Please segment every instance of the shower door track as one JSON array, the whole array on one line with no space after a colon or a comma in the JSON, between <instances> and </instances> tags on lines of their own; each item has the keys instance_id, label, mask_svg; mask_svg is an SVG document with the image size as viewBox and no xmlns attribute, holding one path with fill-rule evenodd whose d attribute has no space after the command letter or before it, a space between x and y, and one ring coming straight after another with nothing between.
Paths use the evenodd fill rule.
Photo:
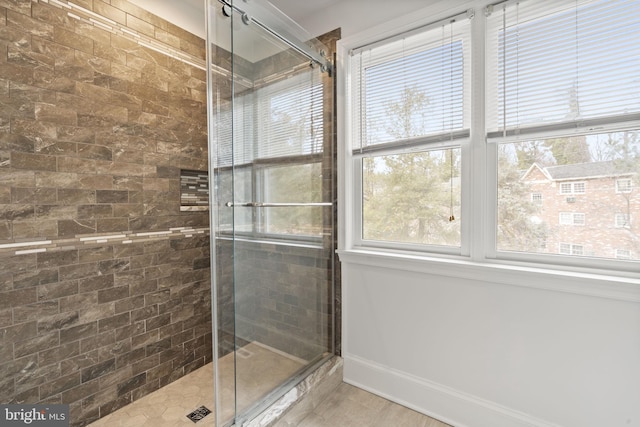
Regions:
<instances>
[{"instance_id":1,"label":"shower door track","mask_svg":"<svg viewBox=\"0 0 640 427\"><path fill-rule=\"evenodd\" d=\"M314 207L331 206L334 204L330 202L312 202L290 203L279 203L247 202L241 203L227 202L225 205L228 207Z\"/></svg>"},{"instance_id":2,"label":"shower door track","mask_svg":"<svg viewBox=\"0 0 640 427\"><path fill-rule=\"evenodd\" d=\"M223 6L227 6L239 13L242 17L242 21L247 25L251 22L253 22L261 28L279 40L283 42L313 62L321 66L321 70L328 73L331 77L333 69L333 65L325 56L324 50L322 50L318 53L304 44L298 44L270 28L269 26L257 19L235 5L230 4L229 0L218 0Z\"/></svg>"}]
</instances>

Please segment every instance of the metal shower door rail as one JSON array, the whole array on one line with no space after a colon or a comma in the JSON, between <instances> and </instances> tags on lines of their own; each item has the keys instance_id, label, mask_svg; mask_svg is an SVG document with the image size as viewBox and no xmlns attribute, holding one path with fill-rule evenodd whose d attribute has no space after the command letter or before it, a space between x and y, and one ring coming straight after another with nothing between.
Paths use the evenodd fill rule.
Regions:
<instances>
[{"instance_id":1,"label":"metal shower door rail","mask_svg":"<svg viewBox=\"0 0 640 427\"><path fill-rule=\"evenodd\" d=\"M330 202L312 202L290 203L274 203L252 202L244 202L240 203L228 202L225 205L228 207L292 207L309 206L313 207L326 206L331 206L334 204Z\"/></svg>"}]
</instances>

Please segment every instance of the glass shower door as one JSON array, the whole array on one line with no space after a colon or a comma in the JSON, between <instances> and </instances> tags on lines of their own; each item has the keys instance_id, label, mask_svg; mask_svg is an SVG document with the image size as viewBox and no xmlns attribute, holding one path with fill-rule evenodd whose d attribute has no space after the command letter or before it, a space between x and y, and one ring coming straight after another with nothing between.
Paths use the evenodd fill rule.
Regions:
<instances>
[{"instance_id":1,"label":"glass shower door","mask_svg":"<svg viewBox=\"0 0 640 427\"><path fill-rule=\"evenodd\" d=\"M212 232L215 249L215 340L218 425L242 425L259 413L298 382L315 365L332 354L333 278L333 134L330 122L333 86L325 64L309 56L305 50L314 51L316 59L322 59L320 43L308 36L300 37L303 32L268 3L256 0L222 4L209 0L209 33L228 38L229 47L211 47L212 83L210 87L210 108L215 114L210 123L212 194ZM293 36L302 48L291 46Z\"/></svg>"}]
</instances>

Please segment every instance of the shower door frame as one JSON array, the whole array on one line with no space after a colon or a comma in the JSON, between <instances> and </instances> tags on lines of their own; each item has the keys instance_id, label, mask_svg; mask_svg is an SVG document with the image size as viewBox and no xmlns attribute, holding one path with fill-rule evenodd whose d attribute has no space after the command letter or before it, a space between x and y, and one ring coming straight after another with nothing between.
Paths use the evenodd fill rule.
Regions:
<instances>
[{"instance_id":1,"label":"shower door frame","mask_svg":"<svg viewBox=\"0 0 640 427\"><path fill-rule=\"evenodd\" d=\"M296 52L308 58L311 65L315 64L331 78L334 73L333 65L326 56L327 50L315 39L309 37L307 43L297 40L298 28L287 28L288 22L278 22L278 16L259 16L260 10L254 8L255 2L224 0L205 0L206 4L207 39L206 43L207 63L207 96L208 108L215 104L220 109L220 95L211 82L212 73L222 71L213 64L212 46L211 11L216 7L226 7L232 12L229 27L231 42L231 69L227 76L231 81L231 104L235 103L236 97L235 93L236 77L234 70L233 16L237 14L244 24L254 23L268 34L287 45ZM212 335L214 374L216 426L220 426L222 413L221 390L218 361L220 341L218 319L219 321L217 266L218 210L215 180L216 174L216 162L212 135L216 135L215 119L208 113L209 151L210 209L211 244L212 322ZM237 349L234 344L234 377L233 416L227 425L244 426L270 406L331 357L335 351L335 307L333 303L335 287L335 257L331 256L330 268L332 277L327 292L331 302L328 343L328 352L277 387L242 412L238 413L237 372ZM331 202L317 203L331 210L331 243L329 247L333 253L335 232L334 179L332 175ZM233 258L233 288L234 324L233 329L234 343L238 339L236 327L236 279L235 254ZM323 123L323 150L326 146L327 137L333 142L329 145L333 148L334 129ZM325 98L330 91L332 107L334 92L332 83L331 90L327 90L327 81L322 77L323 111L325 111L327 103ZM235 227L234 218L232 252L236 254ZM235 141L235 125L232 118L232 140ZM250 207L264 207L264 204L246 203ZM326 250L327 242L323 236L322 248ZM322 186L323 200L326 200L324 182ZM232 161L232 172L236 162ZM226 206L234 206L232 202ZM236 195L232 193L234 201Z\"/></svg>"}]
</instances>

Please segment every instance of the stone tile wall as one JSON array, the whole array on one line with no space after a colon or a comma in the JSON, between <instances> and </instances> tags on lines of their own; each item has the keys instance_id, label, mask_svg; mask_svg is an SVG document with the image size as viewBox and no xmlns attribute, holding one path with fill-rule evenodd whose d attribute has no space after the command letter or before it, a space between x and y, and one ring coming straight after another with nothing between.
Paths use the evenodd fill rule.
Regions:
<instances>
[{"instance_id":1,"label":"stone tile wall","mask_svg":"<svg viewBox=\"0 0 640 427\"><path fill-rule=\"evenodd\" d=\"M256 341L278 350L309 361L331 349L332 308L331 303L331 252L320 248L302 248L279 243L221 240L217 244L218 257L227 261L224 268L217 270L218 290L218 304L229 309L219 311L219 322L220 358L234 349L234 342L239 346L249 342ZM232 260L238 263L234 274Z\"/></svg>"},{"instance_id":2,"label":"stone tile wall","mask_svg":"<svg viewBox=\"0 0 640 427\"><path fill-rule=\"evenodd\" d=\"M41 402L71 404L71 425L80 427L211 361L211 338L208 218L207 212L180 212L180 169L207 170L206 91L204 64L204 41L122 0L78 0L57 2L45 0L0 0L0 403Z\"/></svg>"}]
</instances>

